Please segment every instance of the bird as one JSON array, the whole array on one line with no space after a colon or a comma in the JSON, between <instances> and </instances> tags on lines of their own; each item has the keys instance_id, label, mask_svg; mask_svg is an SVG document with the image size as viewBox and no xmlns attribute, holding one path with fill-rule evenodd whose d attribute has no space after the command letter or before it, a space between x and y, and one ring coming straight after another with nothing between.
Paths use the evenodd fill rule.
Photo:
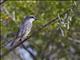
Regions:
<instances>
[{"instance_id":1,"label":"bird","mask_svg":"<svg viewBox=\"0 0 80 60\"><path fill-rule=\"evenodd\" d=\"M26 16L23 21L20 27L19 28L16 38L12 41L11 46L13 46L20 42L21 41L23 41L26 37L27 39L27 37L31 30L33 23L33 21L37 20L36 17L31 15L32 16Z\"/></svg>"}]
</instances>

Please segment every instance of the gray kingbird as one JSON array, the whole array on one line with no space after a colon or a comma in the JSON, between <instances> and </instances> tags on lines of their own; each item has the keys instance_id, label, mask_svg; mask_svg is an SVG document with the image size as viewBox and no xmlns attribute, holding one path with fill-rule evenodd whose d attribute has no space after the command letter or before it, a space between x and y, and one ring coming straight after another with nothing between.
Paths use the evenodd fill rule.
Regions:
<instances>
[{"instance_id":1,"label":"gray kingbird","mask_svg":"<svg viewBox=\"0 0 80 60\"><path fill-rule=\"evenodd\" d=\"M36 17L32 16L26 16L20 27L17 35L15 40L12 41L11 46L13 46L17 44L18 42L22 41L27 37L31 30L32 26L32 22L36 20Z\"/></svg>"}]
</instances>

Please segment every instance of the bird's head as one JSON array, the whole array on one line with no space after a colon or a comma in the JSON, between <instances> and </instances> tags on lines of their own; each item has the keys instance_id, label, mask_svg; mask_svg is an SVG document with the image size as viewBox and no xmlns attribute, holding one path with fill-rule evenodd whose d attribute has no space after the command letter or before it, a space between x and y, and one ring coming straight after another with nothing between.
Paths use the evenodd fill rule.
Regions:
<instances>
[{"instance_id":1,"label":"bird's head","mask_svg":"<svg viewBox=\"0 0 80 60\"><path fill-rule=\"evenodd\" d=\"M26 15L25 20L28 20L32 22L36 20L37 20L35 16L27 16Z\"/></svg>"}]
</instances>

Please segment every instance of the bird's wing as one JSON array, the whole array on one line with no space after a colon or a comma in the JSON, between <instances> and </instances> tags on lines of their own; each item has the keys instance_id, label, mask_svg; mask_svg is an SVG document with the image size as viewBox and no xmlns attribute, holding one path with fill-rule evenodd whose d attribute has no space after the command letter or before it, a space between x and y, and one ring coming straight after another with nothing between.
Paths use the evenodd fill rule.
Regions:
<instances>
[{"instance_id":1,"label":"bird's wing","mask_svg":"<svg viewBox=\"0 0 80 60\"><path fill-rule=\"evenodd\" d=\"M25 26L25 30L24 31L26 32L23 32L24 36L23 34L23 38L26 38L30 32L32 27L32 23L30 23Z\"/></svg>"},{"instance_id":2,"label":"bird's wing","mask_svg":"<svg viewBox=\"0 0 80 60\"><path fill-rule=\"evenodd\" d=\"M32 27L32 23L28 22L27 23L25 22L26 23L22 24L19 30L18 35L14 41L12 42L11 46L14 45L20 41L24 40L28 35L30 32Z\"/></svg>"},{"instance_id":3,"label":"bird's wing","mask_svg":"<svg viewBox=\"0 0 80 60\"><path fill-rule=\"evenodd\" d=\"M29 22L26 22L22 25L21 26L19 30L18 37L22 37L22 39L25 34L27 36L31 30L32 26L33 25Z\"/></svg>"}]
</instances>

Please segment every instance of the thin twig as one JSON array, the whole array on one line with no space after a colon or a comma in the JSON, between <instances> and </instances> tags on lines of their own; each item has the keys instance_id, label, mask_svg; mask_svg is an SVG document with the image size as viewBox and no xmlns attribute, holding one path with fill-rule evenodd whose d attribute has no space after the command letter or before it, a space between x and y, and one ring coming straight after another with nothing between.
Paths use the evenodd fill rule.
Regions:
<instances>
[{"instance_id":1,"label":"thin twig","mask_svg":"<svg viewBox=\"0 0 80 60\"><path fill-rule=\"evenodd\" d=\"M10 15L10 13L7 9L6 7L1 7L4 13L6 13L6 15L8 15L13 21L15 19L11 13Z\"/></svg>"}]
</instances>

